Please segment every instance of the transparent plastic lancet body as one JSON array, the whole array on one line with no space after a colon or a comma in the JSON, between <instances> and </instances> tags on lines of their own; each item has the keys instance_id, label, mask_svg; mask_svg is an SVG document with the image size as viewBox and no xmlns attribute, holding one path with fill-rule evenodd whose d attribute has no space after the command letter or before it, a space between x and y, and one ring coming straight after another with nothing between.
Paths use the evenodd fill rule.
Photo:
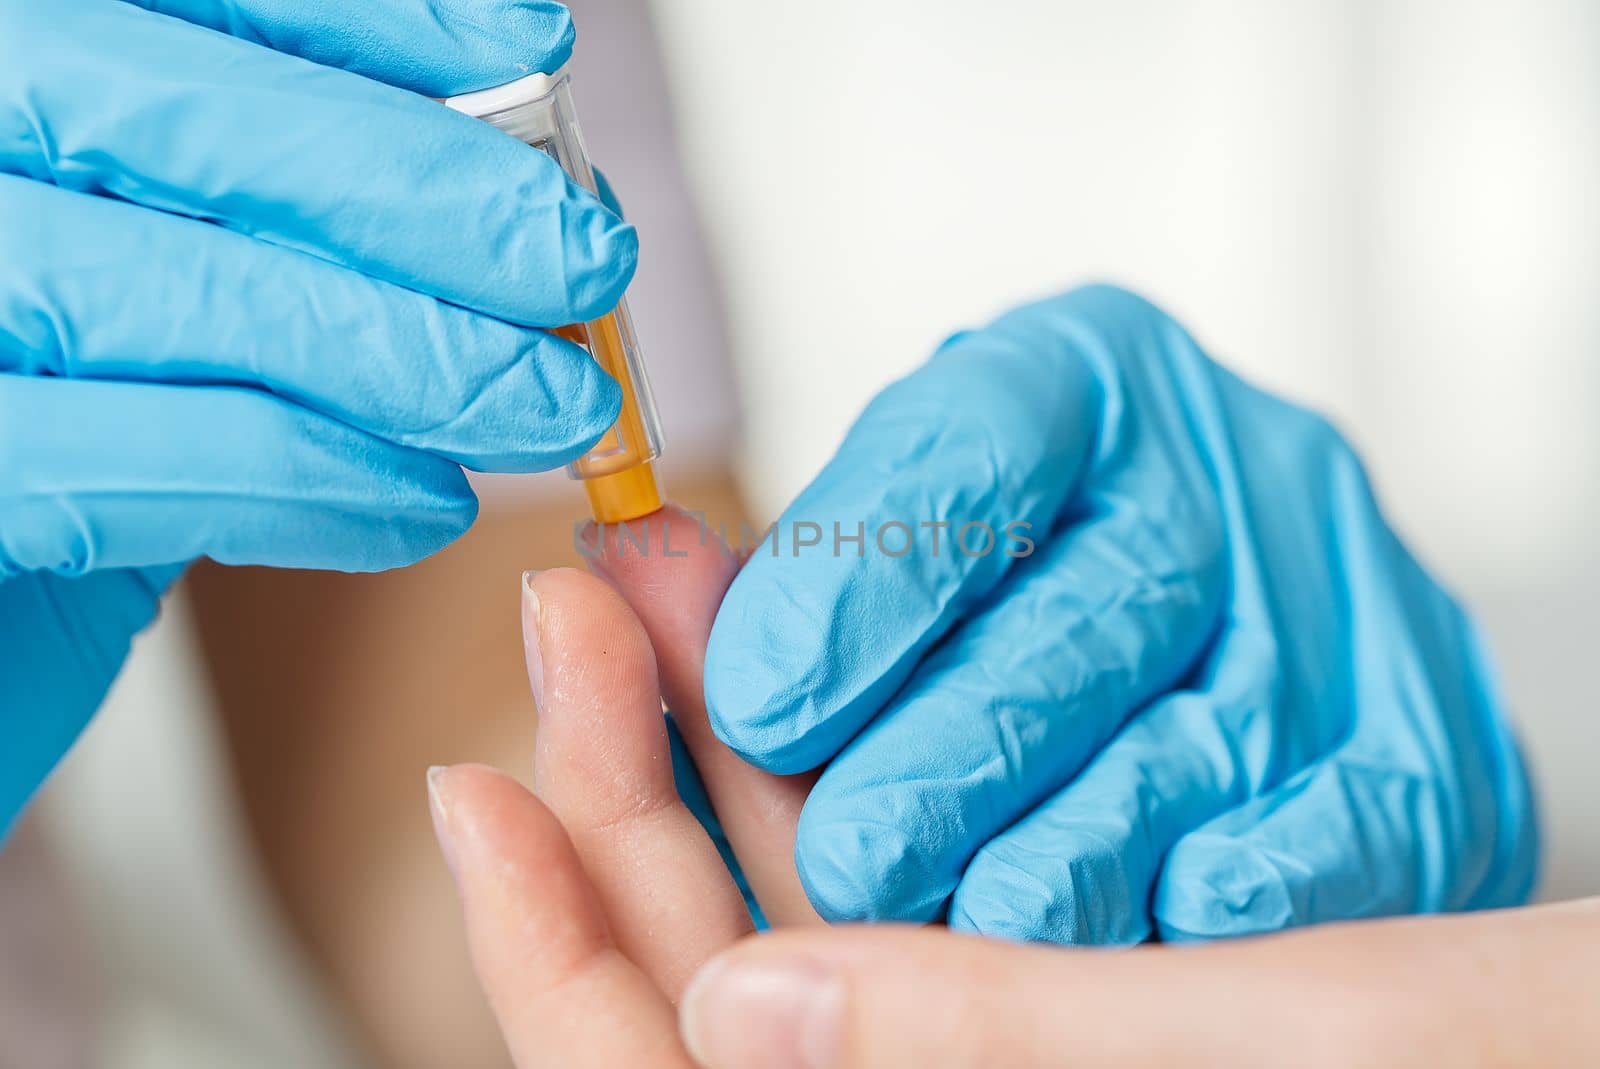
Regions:
<instances>
[{"instance_id":1,"label":"transparent plastic lancet body","mask_svg":"<svg viewBox=\"0 0 1600 1069\"><path fill-rule=\"evenodd\" d=\"M603 523L625 522L658 510L663 502L653 462L661 452L659 421L625 297L612 312L594 321L557 327L553 332L586 348L593 357L622 386L623 402L617 422L589 452L569 466L569 475L584 481L595 519ZM573 180L595 193L597 186L573 106L568 72L564 67L553 74L537 74L498 87L447 99L445 105L483 120L551 156Z\"/></svg>"}]
</instances>

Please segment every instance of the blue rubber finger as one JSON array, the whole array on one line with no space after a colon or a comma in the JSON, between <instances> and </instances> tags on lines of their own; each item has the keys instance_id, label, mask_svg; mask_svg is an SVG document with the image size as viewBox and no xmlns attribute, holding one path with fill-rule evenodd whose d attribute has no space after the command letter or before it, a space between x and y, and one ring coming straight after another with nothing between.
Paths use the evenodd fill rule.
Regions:
<instances>
[{"instance_id":1,"label":"blue rubber finger","mask_svg":"<svg viewBox=\"0 0 1600 1069\"><path fill-rule=\"evenodd\" d=\"M304 251L372 276L525 325L556 326L597 317L616 306L638 259L636 234L542 152L422 96L120 3L103 0L58 0L50 4L0 3L0 171L214 222L264 241Z\"/></svg>"},{"instance_id":2,"label":"blue rubber finger","mask_svg":"<svg viewBox=\"0 0 1600 1069\"><path fill-rule=\"evenodd\" d=\"M340 68L428 96L446 97L502 84L534 72L553 72L569 58L574 40L572 19L565 5L545 0L344 0L335 4L321 0L128 0L142 7L322 64Z\"/></svg>"},{"instance_id":3,"label":"blue rubber finger","mask_svg":"<svg viewBox=\"0 0 1600 1069\"><path fill-rule=\"evenodd\" d=\"M521 327L198 221L0 174L0 372L177 383L231 383L265 389L400 445L426 450L482 471L528 471L552 469L579 456L615 422L621 391L584 350L541 330Z\"/></svg>"},{"instance_id":4,"label":"blue rubber finger","mask_svg":"<svg viewBox=\"0 0 1600 1069\"><path fill-rule=\"evenodd\" d=\"M396 446L260 391L37 378L0 373L0 580L37 570L75 576L99 569L167 564L209 556L219 561L371 572L410 564L442 547L467 530L478 506L460 467L439 457Z\"/></svg>"}]
</instances>

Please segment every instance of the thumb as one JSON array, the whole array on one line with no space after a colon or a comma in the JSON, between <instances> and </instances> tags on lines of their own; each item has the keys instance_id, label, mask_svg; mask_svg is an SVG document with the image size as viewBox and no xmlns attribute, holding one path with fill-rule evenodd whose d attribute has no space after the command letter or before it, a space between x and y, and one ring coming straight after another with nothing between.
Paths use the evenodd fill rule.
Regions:
<instances>
[{"instance_id":1,"label":"thumb","mask_svg":"<svg viewBox=\"0 0 1600 1069\"><path fill-rule=\"evenodd\" d=\"M686 1046L705 1069L884 1069L911 1065L941 1069L1004 1065L1016 1069L1058 1064L1072 1039L1054 1007L1072 999L1067 971L1031 949L931 930L879 927L847 928L789 938L783 933L747 940L707 964L685 993L679 1019Z\"/></svg>"},{"instance_id":2,"label":"thumb","mask_svg":"<svg viewBox=\"0 0 1600 1069\"><path fill-rule=\"evenodd\" d=\"M1264 944L1107 951L1003 943L943 929L876 925L774 933L748 938L709 962L689 985L680 1006L680 1026L686 1046L705 1069L974 1069L997 1066L1018 1069L1084 1065L1118 1067L1278 1066L1291 1054L1301 1066L1342 1064L1333 1037L1367 1032L1360 1004L1333 982L1314 993L1327 948Z\"/></svg>"}]
</instances>

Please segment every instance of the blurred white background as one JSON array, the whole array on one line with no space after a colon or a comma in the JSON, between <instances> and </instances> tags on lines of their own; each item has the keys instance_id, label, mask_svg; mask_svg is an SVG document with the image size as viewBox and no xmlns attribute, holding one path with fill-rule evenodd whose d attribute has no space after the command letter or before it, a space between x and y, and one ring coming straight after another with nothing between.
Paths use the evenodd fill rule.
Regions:
<instances>
[{"instance_id":1,"label":"blurred white background","mask_svg":"<svg viewBox=\"0 0 1600 1069\"><path fill-rule=\"evenodd\" d=\"M744 477L760 512L775 513L820 465L869 394L922 359L952 329L981 322L1010 305L1093 278L1130 284L1179 314L1213 353L1258 382L1332 414L1363 450L1398 528L1486 623L1542 784L1549 841L1546 895L1600 892L1600 779L1589 771L1600 754L1588 644L1600 606L1600 561L1589 528L1600 489L1600 4L1592 0L1235 0L1101 3L1084 0L810 0L803 4L730 4L720 0L660 0L655 4L686 162L725 287L745 418Z\"/></svg>"}]
</instances>

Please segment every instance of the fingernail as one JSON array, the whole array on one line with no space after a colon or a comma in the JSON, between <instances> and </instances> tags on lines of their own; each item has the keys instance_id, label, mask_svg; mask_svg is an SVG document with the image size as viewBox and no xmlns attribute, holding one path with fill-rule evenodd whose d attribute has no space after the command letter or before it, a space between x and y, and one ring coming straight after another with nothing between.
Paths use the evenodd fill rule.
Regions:
<instances>
[{"instance_id":1,"label":"fingernail","mask_svg":"<svg viewBox=\"0 0 1600 1069\"><path fill-rule=\"evenodd\" d=\"M534 587L534 581L538 573L531 570L522 573L522 621L526 666L532 695L536 706L542 706L544 701L544 678L541 643L540 599Z\"/></svg>"},{"instance_id":2,"label":"fingernail","mask_svg":"<svg viewBox=\"0 0 1600 1069\"><path fill-rule=\"evenodd\" d=\"M683 995L680 1008L680 1030L689 1053L704 1069L829 1069L837 1063L845 993L843 980L830 968L810 960L739 962L722 956L702 968Z\"/></svg>"},{"instance_id":3,"label":"fingernail","mask_svg":"<svg viewBox=\"0 0 1600 1069\"><path fill-rule=\"evenodd\" d=\"M446 770L444 766L430 766L426 774L431 817L437 841L453 879L457 878L457 867L454 841L450 826L447 801L444 796L444 791L439 781L441 774Z\"/></svg>"}]
</instances>

